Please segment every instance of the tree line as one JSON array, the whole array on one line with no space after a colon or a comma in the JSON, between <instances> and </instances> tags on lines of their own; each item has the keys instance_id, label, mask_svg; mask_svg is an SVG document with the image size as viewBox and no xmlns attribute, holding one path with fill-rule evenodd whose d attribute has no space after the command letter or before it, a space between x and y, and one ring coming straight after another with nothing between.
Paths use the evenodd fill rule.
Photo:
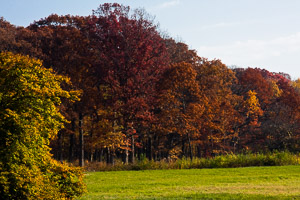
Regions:
<instances>
[{"instance_id":1,"label":"tree line","mask_svg":"<svg viewBox=\"0 0 300 200\"><path fill-rule=\"evenodd\" d=\"M17 27L0 18L0 50L27 55L42 60L45 67L53 69L57 74L69 77L72 84L63 84L62 87L67 90L75 90L81 93L79 101L73 102L63 100L59 108L69 122L65 124L65 128L59 131L56 138L51 141L52 153L57 160L73 162L79 159L79 165L84 167L84 162L98 161L111 163L120 158L124 163L133 162L146 156L149 160L174 159L182 157L208 157L221 154L239 153L247 151L260 152L279 150L288 150L292 152L300 152L300 79L292 81L288 74L270 72L264 69L254 68L230 68L218 60L211 60L198 56L197 52L184 43L176 41L160 32L159 27L143 9L131 10L129 7L117 4L102 4L89 16L60 16L53 14L26 27Z\"/></svg>"}]
</instances>

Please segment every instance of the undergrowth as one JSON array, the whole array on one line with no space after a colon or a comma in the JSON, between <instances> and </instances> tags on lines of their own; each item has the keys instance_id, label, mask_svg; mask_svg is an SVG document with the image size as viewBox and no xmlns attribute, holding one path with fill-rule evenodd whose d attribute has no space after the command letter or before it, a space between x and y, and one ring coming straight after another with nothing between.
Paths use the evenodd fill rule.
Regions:
<instances>
[{"instance_id":1,"label":"undergrowth","mask_svg":"<svg viewBox=\"0 0 300 200\"><path fill-rule=\"evenodd\" d=\"M159 161L149 160L145 157L140 160L133 163L126 164L118 160L113 164L108 164L104 162L96 162L86 163L85 169L88 171L112 171L135 170L145 170L168 169L190 169L213 168L235 168L239 167L262 166L273 166L296 165L300 165L300 154L293 154L289 152L275 152L265 154L259 153L255 153L239 154L237 155L233 154L221 155L210 158L194 158L192 159L183 157L182 159L172 160L163 160Z\"/></svg>"}]
</instances>

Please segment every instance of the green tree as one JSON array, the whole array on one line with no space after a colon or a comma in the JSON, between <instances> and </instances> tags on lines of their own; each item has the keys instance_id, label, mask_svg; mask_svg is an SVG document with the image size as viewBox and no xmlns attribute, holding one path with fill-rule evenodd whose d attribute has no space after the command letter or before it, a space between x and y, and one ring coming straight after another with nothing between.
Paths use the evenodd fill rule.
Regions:
<instances>
[{"instance_id":1,"label":"green tree","mask_svg":"<svg viewBox=\"0 0 300 200\"><path fill-rule=\"evenodd\" d=\"M82 194L84 190L82 179L82 171L78 168L69 167L52 159L50 152L49 144L50 140L54 138L59 130L63 127L63 123L66 121L59 111L59 106L62 98L76 100L78 95L77 91L69 91L63 90L60 85L63 81L69 84L69 80L62 76L54 75L51 69L43 68L40 61L25 56L17 55L10 53L1 53L0 56L0 155L0 196L4 199L71 199Z\"/></svg>"}]
</instances>

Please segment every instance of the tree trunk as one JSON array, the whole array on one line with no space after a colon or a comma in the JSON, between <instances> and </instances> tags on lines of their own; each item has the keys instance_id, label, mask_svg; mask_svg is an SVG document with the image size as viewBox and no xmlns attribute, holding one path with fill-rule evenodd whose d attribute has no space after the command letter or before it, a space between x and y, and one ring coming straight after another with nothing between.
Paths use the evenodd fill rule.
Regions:
<instances>
[{"instance_id":1,"label":"tree trunk","mask_svg":"<svg viewBox=\"0 0 300 200\"><path fill-rule=\"evenodd\" d=\"M211 156L214 156L213 149L214 151L214 146L212 137L212 133L210 130L210 135L211 145L211 149L210 153L211 151Z\"/></svg>"},{"instance_id":2,"label":"tree trunk","mask_svg":"<svg viewBox=\"0 0 300 200\"><path fill-rule=\"evenodd\" d=\"M134 142L135 144L134 137L132 134L131 139L132 143L131 148L131 163L134 163L135 161L135 149Z\"/></svg>"},{"instance_id":3,"label":"tree trunk","mask_svg":"<svg viewBox=\"0 0 300 200\"><path fill-rule=\"evenodd\" d=\"M92 145L88 148L90 148L89 153L90 156L89 157L90 162L93 162L94 158L94 153L95 151ZM92 141L93 139L93 130L95 129L92 128L89 133L90 140ZM93 119L93 117L91 114L91 119Z\"/></svg>"},{"instance_id":4,"label":"tree trunk","mask_svg":"<svg viewBox=\"0 0 300 200\"><path fill-rule=\"evenodd\" d=\"M93 162L94 158L94 153L96 152L89 152L90 156L89 159L90 157L90 162Z\"/></svg>"},{"instance_id":5,"label":"tree trunk","mask_svg":"<svg viewBox=\"0 0 300 200\"><path fill-rule=\"evenodd\" d=\"M137 156L138 160L141 160L142 150L142 148L138 148L137 151Z\"/></svg>"},{"instance_id":6,"label":"tree trunk","mask_svg":"<svg viewBox=\"0 0 300 200\"><path fill-rule=\"evenodd\" d=\"M79 147L80 145L79 149L80 147L79 158L79 166L84 167L84 142L83 127L82 128L83 124L83 117L82 113L79 113Z\"/></svg>"},{"instance_id":7,"label":"tree trunk","mask_svg":"<svg viewBox=\"0 0 300 200\"><path fill-rule=\"evenodd\" d=\"M154 152L153 157L154 161L157 161L158 159L158 154L159 148L158 150L159 142L159 137L155 136L153 139L153 144Z\"/></svg>"},{"instance_id":8,"label":"tree trunk","mask_svg":"<svg viewBox=\"0 0 300 200\"><path fill-rule=\"evenodd\" d=\"M182 156L186 156L185 153L185 140L186 139L182 138Z\"/></svg>"},{"instance_id":9,"label":"tree trunk","mask_svg":"<svg viewBox=\"0 0 300 200\"><path fill-rule=\"evenodd\" d=\"M109 164L111 160L110 156L111 154L110 155L110 150L108 146L107 148L107 152L106 163L108 163Z\"/></svg>"},{"instance_id":10,"label":"tree trunk","mask_svg":"<svg viewBox=\"0 0 300 200\"><path fill-rule=\"evenodd\" d=\"M197 155L200 159L202 157L201 152L201 148L199 144L197 147L197 151L198 151Z\"/></svg>"},{"instance_id":11,"label":"tree trunk","mask_svg":"<svg viewBox=\"0 0 300 200\"><path fill-rule=\"evenodd\" d=\"M129 155L127 154L129 154L128 150L129 146L128 147L128 142L126 142L125 156L125 164L128 164L129 159Z\"/></svg>"},{"instance_id":12,"label":"tree trunk","mask_svg":"<svg viewBox=\"0 0 300 200\"><path fill-rule=\"evenodd\" d=\"M102 162L103 160L103 148L101 148L99 158L99 162Z\"/></svg>"},{"instance_id":13,"label":"tree trunk","mask_svg":"<svg viewBox=\"0 0 300 200\"><path fill-rule=\"evenodd\" d=\"M192 161L193 157L193 153L192 150L191 141L190 134L189 133L187 134L188 138L189 152L190 158Z\"/></svg>"},{"instance_id":14,"label":"tree trunk","mask_svg":"<svg viewBox=\"0 0 300 200\"><path fill-rule=\"evenodd\" d=\"M114 151L112 149L110 152L110 162L113 166L114 164Z\"/></svg>"},{"instance_id":15,"label":"tree trunk","mask_svg":"<svg viewBox=\"0 0 300 200\"><path fill-rule=\"evenodd\" d=\"M72 162L74 157L74 136L75 136L74 134L76 130L75 118L73 118L71 124L72 128L71 126L71 129L73 133L72 132L69 136L69 162Z\"/></svg>"},{"instance_id":16,"label":"tree trunk","mask_svg":"<svg viewBox=\"0 0 300 200\"><path fill-rule=\"evenodd\" d=\"M62 143L63 137L63 133L64 132L60 131L58 133L58 159L62 164L63 160L63 150Z\"/></svg>"},{"instance_id":17,"label":"tree trunk","mask_svg":"<svg viewBox=\"0 0 300 200\"><path fill-rule=\"evenodd\" d=\"M223 139L224 137L223 142L223 153L225 153L226 149L225 150L226 142L226 132L223 133Z\"/></svg>"},{"instance_id":18,"label":"tree trunk","mask_svg":"<svg viewBox=\"0 0 300 200\"><path fill-rule=\"evenodd\" d=\"M149 160L152 160L152 140L151 136L148 137L147 149L147 153L146 154L148 155L146 155Z\"/></svg>"}]
</instances>

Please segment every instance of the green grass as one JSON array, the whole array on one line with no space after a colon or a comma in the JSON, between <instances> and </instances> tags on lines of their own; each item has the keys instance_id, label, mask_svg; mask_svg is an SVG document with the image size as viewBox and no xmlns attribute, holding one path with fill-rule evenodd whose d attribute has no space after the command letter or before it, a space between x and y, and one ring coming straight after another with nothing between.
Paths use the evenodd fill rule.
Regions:
<instances>
[{"instance_id":1,"label":"green grass","mask_svg":"<svg viewBox=\"0 0 300 200\"><path fill-rule=\"evenodd\" d=\"M115 165L108 164L104 162L96 162L86 163L85 167L86 171L118 171L139 170L178 169L191 169L214 168L230 168L241 167L264 166L275 166L296 165L300 165L300 154L295 154L288 152L270 152L265 154L259 153L233 154L221 155L213 157L205 158L199 158L195 157L192 160L184 157L180 159L162 160L158 161L150 160L144 157L136 162L128 164L124 164L121 160L116 160Z\"/></svg>"},{"instance_id":2,"label":"green grass","mask_svg":"<svg viewBox=\"0 0 300 200\"><path fill-rule=\"evenodd\" d=\"M87 185L88 193L80 199L82 200L95 199L229 199L300 199L300 165L296 166L262 167L257 167L217 169L159 170L131 171L90 172L86 174L85 179Z\"/></svg>"}]
</instances>

